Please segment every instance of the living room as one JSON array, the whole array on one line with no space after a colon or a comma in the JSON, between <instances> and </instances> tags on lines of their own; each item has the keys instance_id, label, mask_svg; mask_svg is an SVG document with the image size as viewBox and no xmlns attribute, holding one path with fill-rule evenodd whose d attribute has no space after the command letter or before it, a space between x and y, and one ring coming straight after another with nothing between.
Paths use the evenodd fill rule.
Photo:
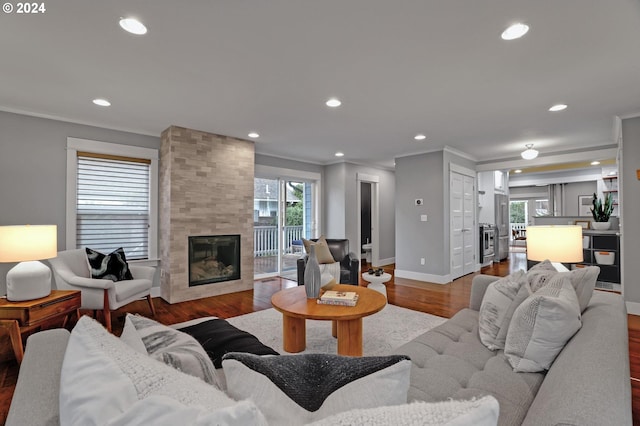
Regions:
<instances>
[{"instance_id":1,"label":"living room","mask_svg":"<svg viewBox=\"0 0 640 426\"><path fill-rule=\"evenodd\" d=\"M636 172L640 163L639 59L632 55L640 21L638 6L622 1L605 6L593 1L590 9L579 3L549 6L413 5L402 8L385 4L265 5L193 5L181 11L167 2L148 7L120 2L88 6L74 1L64 5L47 5L45 13L20 16L4 12L2 31L6 54L5 80L14 82L0 88L0 225L57 224L59 250L76 247L68 237L68 162L69 138L150 149L161 153L164 131L173 127L237 141L250 147L251 170L278 169L319 176L320 191L317 236L348 238L352 250L363 245L357 227L356 184L360 175L378 179L378 223L375 256L380 265L394 263L396 277L446 285L453 280L449 182L451 170L468 173L580 161L613 149L617 154L620 185L622 292L629 313L640 315L640 289L634 282L640 271L636 260L640 226L633 218L640 207L640 187ZM156 274L153 294L173 302L215 295L181 289L163 294L163 276L178 275L170 268ZM149 26L149 35L132 36L118 28L118 18L134 14ZM521 19L532 26L528 36L509 42L500 39L500 33L510 22ZM162 221L158 228L156 252L149 263L161 270L171 258L162 258ZM244 254L242 290L253 286L253 256ZM460 21L465 23L462 33L440 44L441 33ZM519 155L530 142L541 153L537 159L525 160ZM5 277L12 264L0 263L0 294L6 294ZM565 111L547 112L557 101L569 105ZM101 96L113 104L103 108L90 102ZM335 96L343 105L331 108L323 103ZM224 170L233 169L237 158L226 157ZM603 25L597 29L582 26L597 18ZM215 200L205 208L225 210ZM577 33L561 28L566 21ZM472 265L473 273L481 268L476 259ZM82 16L87 21L75 23L73 16ZM473 256L478 256L475 233ZM559 73L549 77L550 67Z\"/></svg>"}]
</instances>

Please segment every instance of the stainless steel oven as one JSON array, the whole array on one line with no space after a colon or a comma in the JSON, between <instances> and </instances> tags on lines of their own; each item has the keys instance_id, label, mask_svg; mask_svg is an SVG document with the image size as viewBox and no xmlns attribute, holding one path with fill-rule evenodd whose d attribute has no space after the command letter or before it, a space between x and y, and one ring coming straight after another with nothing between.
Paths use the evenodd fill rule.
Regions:
<instances>
[{"instance_id":1,"label":"stainless steel oven","mask_svg":"<svg viewBox=\"0 0 640 426\"><path fill-rule=\"evenodd\" d=\"M489 224L480 224L480 249L479 251L482 264L489 263L487 262L493 261L495 255L496 241L496 229L495 225Z\"/></svg>"}]
</instances>

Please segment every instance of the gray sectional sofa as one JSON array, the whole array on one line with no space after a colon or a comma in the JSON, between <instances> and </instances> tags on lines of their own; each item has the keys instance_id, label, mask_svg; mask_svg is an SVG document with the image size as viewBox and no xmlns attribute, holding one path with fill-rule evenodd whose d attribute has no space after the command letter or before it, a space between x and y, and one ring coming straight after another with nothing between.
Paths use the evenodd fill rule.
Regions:
<instances>
[{"instance_id":1,"label":"gray sectional sofa","mask_svg":"<svg viewBox=\"0 0 640 426\"><path fill-rule=\"evenodd\" d=\"M583 326L564 348L547 373L515 373L505 359L503 351L490 351L480 341L478 335L478 313L486 287L499 277L478 275L474 278L469 308L462 310L444 324L422 335L398 349L396 353L409 355L412 360L411 382L408 399L430 401L463 399L491 393L500 403L499 425L632 425L626 309L620 295L596 291L582 316ZM58 393L60 381L60 371L69 334L66 330L58 329L37 333L29 338L7 421L7 426L50 425L58 424Z\"/></svg>"}]
</instances>

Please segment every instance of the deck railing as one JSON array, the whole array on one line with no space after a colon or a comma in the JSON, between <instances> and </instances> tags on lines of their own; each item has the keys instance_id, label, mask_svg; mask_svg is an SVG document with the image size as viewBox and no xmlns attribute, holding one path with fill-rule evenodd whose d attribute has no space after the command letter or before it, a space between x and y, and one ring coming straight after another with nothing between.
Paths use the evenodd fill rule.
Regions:
<instances>
[{"instance_id":1,"label":"deck railing","mask_svg":"<svg viewBox=\"0 0 640 426\"><path fill-rule=\"evenodd\" d=\"M269 256L276 255L278 250L278 226L254 226L254 257L263 256ZM283 243L287 253L292 250L292 243L296 240L301 240L304 236L304 230L302 225L298 226L285 226L284 231L284 239Z\"/></svg>"},{"instance_id":2,"label":"deck railing","mask_svg":"<svg viewBox=\"0 0 640 426\"><path fill-rule=\"evenodd\" d=\"M509 234L510 239L512 239L513 233L513 231L521 231L526 229L527 225L526 223L510 223L510 236Z\"/></svg>"}]
</instances>

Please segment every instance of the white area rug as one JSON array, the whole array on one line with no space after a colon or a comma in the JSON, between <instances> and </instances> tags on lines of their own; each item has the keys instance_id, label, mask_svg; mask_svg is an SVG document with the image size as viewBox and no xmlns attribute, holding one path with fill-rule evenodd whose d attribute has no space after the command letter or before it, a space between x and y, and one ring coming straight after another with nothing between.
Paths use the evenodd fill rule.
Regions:
<instances>
[{"instance_id":1,"label":"white area rug","mask_svg":"<svg viewBox=\"0 0 640 426\"><path fill-rule=\"evenodd\" d=\"M395 349L447 320L444 318L391 305L387 305L383 310L375 314L363 318L363 354L369 356L389 354ZM282 354L286 354L282 345L282 314L274 309L270 309L227 319L229 323L256 336L262 342ZM331 334L331 321L306 320L306 348L305 353L337 353L337 341Z\"/></svg>"}]
</instances>

